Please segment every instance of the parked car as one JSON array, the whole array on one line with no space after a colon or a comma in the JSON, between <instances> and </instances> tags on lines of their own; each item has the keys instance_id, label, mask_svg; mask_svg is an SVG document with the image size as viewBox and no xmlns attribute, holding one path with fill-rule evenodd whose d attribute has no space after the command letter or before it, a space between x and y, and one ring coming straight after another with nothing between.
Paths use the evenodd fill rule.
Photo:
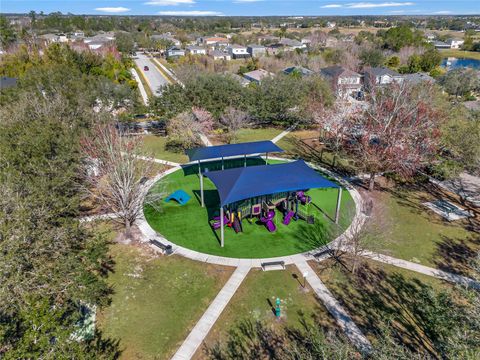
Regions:
<instances>
[{"instance_id":1,"label":"parked car","mask_svg":"<svg viewBox=\"0 0 480 360\"><path fill-rule=\"evenodd\" d=\"M144 66L144 71L149 71L149 67L148 66Z\"/></svg>"}]
</instances>

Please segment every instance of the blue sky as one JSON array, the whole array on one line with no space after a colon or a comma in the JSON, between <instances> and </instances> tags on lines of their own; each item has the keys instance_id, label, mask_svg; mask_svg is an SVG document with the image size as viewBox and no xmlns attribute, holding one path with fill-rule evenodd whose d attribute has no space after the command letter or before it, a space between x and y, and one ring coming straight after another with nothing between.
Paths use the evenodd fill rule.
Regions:
<instances>
[{"instance_id":1,"label":"blue sky","mask_svg":"<svg viewBox=\"0 0 480 360\"><path fill-rule=\"evenodd\" d=\"M454 14L480 14L480 0L365 0L361 1L351 0L214 0L84 0L77 1L66 0L0 0L0 12L4 13L36 11L43 11L47 13L58 11L65 13L69 12L77 14L160 15L284 15L407 15L432 14L443 15Z\"/></svg>"}]
</instances>

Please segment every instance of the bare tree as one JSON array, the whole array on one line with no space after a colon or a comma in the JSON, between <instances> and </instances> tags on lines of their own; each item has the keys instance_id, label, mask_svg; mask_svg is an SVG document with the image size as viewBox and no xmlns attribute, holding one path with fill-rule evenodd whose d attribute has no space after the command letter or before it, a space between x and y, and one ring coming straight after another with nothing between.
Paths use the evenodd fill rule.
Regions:
<instances>
[{"instance_id":1,"label":"bare tree","mask_svg":"<svg viewBox=\"0 0 480 360\"><path fill-rule=\"evenodd\" d=\"M182 150L189 149L200 144L201 143L199 134L203 132L204 126L201 122L197 120L193 113L188 111L180 114L169 120L167 127L169 136L169 140L167 146L175 148L181 148Z\"/></svg>"},{"instance_id":2,"label":"bare tree","mask_svg":"<svg viewBox=\"0 0 480 360\"><path fill-rule=\"evenodd\" d=\"M220 121L223 125L227 127L228 133L228 139L227 139L229 143L236 140L237 134L239 130L247 125L249 121L249 117L247 113L241 110L230 107L225 110L223 115L221 116Z\"/></svg>"},{"instance_id":3,"label":"bare tree","mask_svg":"<svg viewBox=\"0 0 480 360\"><path fill-rule=\"evenodd\" d=\"M376 174L382 172L394 172L405 177L411 176L420 168L428 163L436 153L440 142L440 129L445 120L445 114L435 106L435 99L436 95L434 87L429 84L416 85L406 82L401 84L395 83L383 88L376 87L369 96L366 108L359 116L352 117L347 125L350 129L348 134L345 138L344 146L356 160L357 166L369 175L369 189L373 191Z\"/></svg>"},{"instance_id":4,"label":"bare tree","mask_svg":"<svg viewBox=\"0 0 480 360\"><path fill-rule=\"evenodd\" d=\"M98 125L94 127L92 136L84 137L81 142L83 152L85 156L85 188L90 196L100 204L104 210L116 214L115 218L125 226L125 236L130 238L130 231L131 227L141 214L144 200L148 190L145 183L152 172L154 163L147 158L141 156L139 149L140 137L129 138L120 134L112 124Z\"/></svg>"},{"instance_id":5,"label":"bare tree","mask_svg":"<svg viewBox=\"0 0 480 360\"><path fill-rule=\"evenodd\" d=\"M192 107L192 113L201 126L201 129L204 134L207 134L212 131L215 124L215 121L213 115L208 111L202 108L196 107Z\"/></svg>"}]
</instances>

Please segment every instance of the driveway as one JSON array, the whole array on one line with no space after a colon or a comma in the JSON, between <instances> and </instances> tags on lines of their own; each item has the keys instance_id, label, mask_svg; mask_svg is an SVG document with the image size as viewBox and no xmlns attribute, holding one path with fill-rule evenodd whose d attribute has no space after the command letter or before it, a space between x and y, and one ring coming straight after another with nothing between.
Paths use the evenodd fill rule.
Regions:
<instances>
[{"instance_id":1,"label":"driveway","mask_svg":"<svg viewBox=\"0 0 480 360\"><path fill-rule=\"evenodd\" d=\"M136 57L135 55L134 60L138 68L142 73L146 79L149 87L151 88L153 94L157 96L161 95L161 88L169 84L168 80L164 76L158 69L151 59L147 56L138 52ZM149 70L144 72L144 66L148 66Z\"/></svg>"}]
</instances>

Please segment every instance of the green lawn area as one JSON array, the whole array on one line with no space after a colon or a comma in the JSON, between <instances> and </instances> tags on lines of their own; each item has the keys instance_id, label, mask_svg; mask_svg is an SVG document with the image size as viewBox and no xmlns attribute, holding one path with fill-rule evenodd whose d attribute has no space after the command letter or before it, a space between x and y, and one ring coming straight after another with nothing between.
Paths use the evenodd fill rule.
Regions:
<instances>
[{"instance_id":1,"label":"green lawn area","mask_svg":"<svg viewBox=\"0 0 480 360\"><path fill-rule=\"evenodd\" d=\"M111 305L98 314L98 326L109 337L119 339L123 359L169 359L177 349L219 291L232 272L231 268L210 265L175 256L166 257L154 255L150 250L129 245L112 245L111 254L115 264L115 271L110 274L108 281L114 291Z\"/></svg>"},{"instance_id":2,"label":"green lawn area","mask_svg":"<svg viewBox=\"0 0 480 360\"><path fill-rule=\"evenodd\" d=\"M480 240L478 234L468 228L473 225L469 222L478 223L478 219L449 222L425 207L422 203L444 197L440 194L434 196L422 190L411 190L398 188L394 191L376 192L376 206L378 210L377 218L380 223L381 232L369 246L374 250L407 260L442 269L459 273L468 274L470 269L469 261L475 257L477 251L480 251Z\"/></svg>"},{"instance_id":3,"label":"green lawn area","mask_svg":"<svg viewBox=\"0 0 480 360\"><path fill-rule=\"evenodd\" d=\"M159 181L150 191L164 192L168 194L181 188L193 197L185 206L180 206L174 202L162 203L163 211L159 212L149 206L145 206L145 215L147 220L152 227L171 241L187 248L209 254L229 257L248 258L257 258L283 256L303 252L321 246L336 236L341 230L317 208L334 218L338 189L312 189L308 193L312 198L312 203L307 208L300 206L310 215L315 216L315 224L311 225L302 220L293 221L287 226L282 224L282 216L278 210L275 219L277 231L273 233L268 232L263 224L258 224L255 217L250 224L245 218L243 222L243 232L236 234L231 228L225 227L225 245L222 249L219 244L220 230L214 232L209 224L209 220L219 214L219 203L218 192L208 178L204 179L205 208L200 207L199 192L198 166L194 165L185 170L176 171ZM346 228L350 222L353 215L354 204L349 193L344 190L342 198L342 207L340 223L341 228ZM212 170L216 167L210 162L207 166ZM225 161L226 167L232 166L232 162ZM250 159L251 164L260 160Z\"/></svg>"},{"instance_id":4,"label":"green lawn area","mask_svg":"<svg viewBox=\"0 0 480 360\"><path fill-rule=\"evenodd\" d=\"M232 143L238 143L259 141L266 140L271 140L278 135L284 130L280 128L267 127L265 128L245 128L238 131L236 140ZM210 134L209 137L210 141L215 145L225 144L225 140L222 134Z\"/></svg>"},{"instance_id":5,"label":"green lawn area","mask_svg":"<svg viewBox=\"0 0 480 360\"><path fill-rule=\"evenodd\" d=\"M480 60L480 52L466 51L450 49L448 49L442 50L444 49L440 50L440 54L444 57L448 57L465 58L471 59Z\"/></svg>"},{"instance_id":6,"label":"green lawn area","mask_svg":"<svg viewBox=\"0 0 480 360\"><path fill-rule=\"evenodd\" d=\"M356 275L345 269L351 267L350 259L342 257L344 266L331 260L318 263L311 260L310 264L314 270L332 293L352 317L355 322L371 341L375 341L381 323L390 320L396 336L402 339L403 343L413 348L428 351L431 347L423 331L422 325L423 319L418 307L422 302L422 290L431 287L438 291L451 289L451 285L435 278L380 263L369 261L360 266Z\"/></svg>"},{"instance_id":7,"label":"green lawn area","mask_svg":"<svg viewBox=\"0 0 480 360\"><path fill-rule=\"evenodd\" d=\"M277 328L287 326L301 327L301 320L312 320L328 329L336 329L336 323L324 307L322 303L318 301L313 291L308 284L303 288L303 282L301 274L295 266L288 266L285 271L273 271L263 272L258 269L252 269L223 312L208 335L205 341L207 347L211 347L215 342L224 340L229 330L245 320L256 321L262 321L268 328L273 327ZM277 296L281 301L281 319L276 319L273 309ZM205 358L204 347L198 350L194 359Z\"/></svg>"},{"instance_id":8,"label":"green lawn area","mask_svg":"<svg viewBox=\"0 0 480 360\"><path fill-rule=\"evenodd\" d=\"M166 150L165 147L167 141L166 137L151 135L146 135L144 138L142 149L149 155L159 159L175 162L182 163L188 162L188 156L182 153L177 153Z\"/></svg>"}]
</instances>

